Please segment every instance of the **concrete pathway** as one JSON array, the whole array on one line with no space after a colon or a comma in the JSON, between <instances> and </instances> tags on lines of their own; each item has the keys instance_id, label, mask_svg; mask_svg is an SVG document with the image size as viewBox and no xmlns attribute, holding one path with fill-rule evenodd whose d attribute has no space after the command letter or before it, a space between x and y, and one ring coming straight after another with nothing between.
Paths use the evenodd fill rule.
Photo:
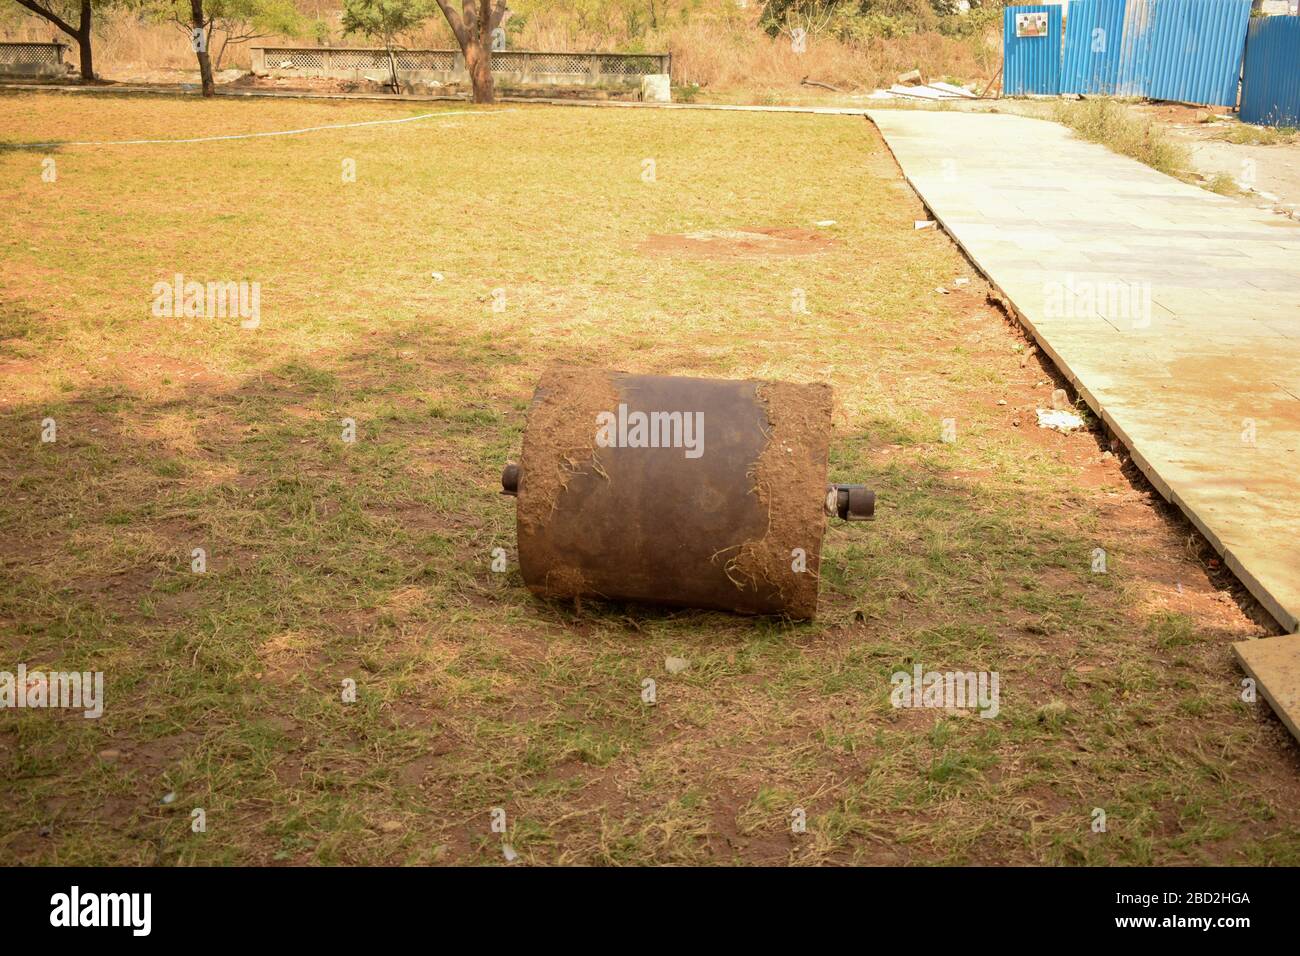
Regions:
<instances>
[{"instance_id":1,"label":"concrete pathway","mask_svg":"<svg viewBox=\"0 0 1300 956\"><path fill-rule=\"evenodd\" d=\"M869 111L910 182L942 225L1011 303L1044 349L1123 442L1158 491L1179 506L1223 555L1228 565L1289 633L1300 627L1300 223L1176 181L1098 145L1083 142L1055 123L1008 115L888 110ZM1300 656L1300 637L1282 640Z\"/></svg>"}]
</instances>

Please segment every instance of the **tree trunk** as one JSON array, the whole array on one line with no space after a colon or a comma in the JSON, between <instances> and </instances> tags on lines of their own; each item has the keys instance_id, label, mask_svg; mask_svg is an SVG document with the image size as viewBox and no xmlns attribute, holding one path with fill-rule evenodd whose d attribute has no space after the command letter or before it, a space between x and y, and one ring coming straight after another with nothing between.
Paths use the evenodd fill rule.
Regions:
<instances>
[{"instance_id":1,"label":"tree trunk","mask_svg":"<svg viewBox=\"0 0 1300 956\"><path fill-rule=\"evenodd\" d=\"M473 102L478 103L490 104L495 102L494 83L490 67L491 52L489 47L490 39L480 36L472 39L464 45L466 68L470 76L473 92Z\"/></svg>"},{"instance_id":2,"label":"tree trunk","mask_svg":"<svg viewBox=\"0 0 1300 956\"><path fill-rule=\"evenodd\" d=\"M401 92L398 76L395 58L391 43L391 39L387 39L386 44L390 68L392 90L395 95Z\"/></svg>"},{"instance_id":3,"label":"tree trunk","mask_svg":"<svg viewBox=\"0 0 1300 956\"><path fill-rule=\"evenodd\" d=\"M77 34L75 36L79 49L81 80L85 83L94 82L96 78L93 65L91 26L92 28L92 7L91 0L80 0L81 16Z\"/></svg>"},{"instance_id":4,"label":"tree trunk","mask_svg":"<svg viewBox=\"0 0 1300 956\"><path fill-rule=\"evenodd\" d=\"M202 0L191 0L191 21L193 28L192 38L196 41L196 53L200 70L202 86L202 95L207 98L215 95L215 85L210 57L207 46L208 36L205 26Z\"/></svg>"},{"instance_id":5,"label":"tree trunk","mask_svg":"<svg viewBox=\"0 0 1300 956\"><path fill-rule=\"evenodd\" d=\"M449 0L436 0L461 48L472 85L474 102L488 104L495 103L494 82L491 71L491 40L493 31L504 24L510 13L504 0L476 0L462 0L461 12L456 11ZM477 11L473 8L477 1Z\"/></svg>"}]
</instances>

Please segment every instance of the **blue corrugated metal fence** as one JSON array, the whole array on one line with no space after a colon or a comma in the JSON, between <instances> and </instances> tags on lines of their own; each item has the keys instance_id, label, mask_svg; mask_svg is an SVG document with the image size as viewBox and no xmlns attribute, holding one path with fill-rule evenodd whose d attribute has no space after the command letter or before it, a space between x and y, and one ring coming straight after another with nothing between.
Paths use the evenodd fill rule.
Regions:
<instances>
[{"instance_id":1,"label":"blue corrugated metal fence","mask_svg":"<svg viewBox=\"0 0 1300 956\"><path fill-rule=\"evenodd\" d=\"M1251 19L1247 40L1240 117L1243 121L1273 126L1300 127L1300 18L1290 15Z\"/></svg>"},{"instance_id":2,"label":"blue corrugated metal fence","mask_svg":"<svg viewBox=\"0 0 1300 956\"><path fill-rule=\"evenodd\" d=\"M1076 0L1069 4L1066 26L1064 59L1062 69L1061 92L1087 94L1114 94L1119 78L1126 0Z\"/></svg>"},{"instance_id":3,"label":"blue corrugated metal fence","mask_svg":"<svg viewBox=\"0 0 1300 956\"><path fill-rule=\"evenodd\" d=\"M1237 104L1238 82L1248 21L1250 17L1251 0L1154 0L1155 18L1151 32L1148 96L1152 99L1232 106Z\"/></svg>"},{"instance_id":4,"label":"blue corrugated metal fence","mask_svg":"<svg viewBox=\"0 0 1300 956\"><path fill-rule=\"evenodd\" d=\"M1044 94L1060 93L1062 9L1059 5L1029 5L1004 8L1004 50L1003 91L1005 95ZM1017 37L1016 32L1016 14L1047 13L1047 35Z\"/></svg>"},{"instance_id":5,"label":"blue corrugated metal fence","mask_svg":"<svg viewBox=\"0 0 1300 956\"><path fill-rule=\"evenodd\" d=\"M1155 0L1128 0L1125 9L1120 46L1120 59L1115 94L1125 96L1146 96L1149 79L1149 54L1154 16Z\"/></svg>"},{"instance_id":6,"label":"blue corrugated metal fence","mask_svg":"<svg viewBox=\"0 0 1300 956\"><path fill-rule=\"evenodd\" d=\"M1058 55L1059 68L1055 88L1048 77L1050 54L1042 48L1043 38L1015 37L1013 12L1045 9L1041 7L1008 8L1004 17L1004 93L1011 95L1023 92L1065 92L1127 95L1205 104L1236 105L1237 88L1251 0L1075 0L1069 4L1063 56ZM1060 37L1060 32L1049 30L1049 37Z\"/></svg>"}]
</instances>

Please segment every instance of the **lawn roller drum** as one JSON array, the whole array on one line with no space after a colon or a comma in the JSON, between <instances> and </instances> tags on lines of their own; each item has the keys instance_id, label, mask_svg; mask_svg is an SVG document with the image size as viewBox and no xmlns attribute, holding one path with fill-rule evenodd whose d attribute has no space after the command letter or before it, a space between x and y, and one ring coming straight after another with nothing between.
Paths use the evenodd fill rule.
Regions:
<instances>
[{"instance_id":1,"label":"lawn roller drum","mask_svg":"<svg viewBox=\"0 0 1300 956\"><path fill-rule=\"evenodd\" d=\"M507 464L502 476L504 494L517 495L518 554L524 582L535 594L549 599L598 598L813 618L817 604L821 545L827 514L851 521L874 514L874 494L861 485L828 485L827 475L831 420L831 389L828 385L638 375L573 368L554 368L543 374L529 409L519 464Z\"/></svg>"}]
</instances>

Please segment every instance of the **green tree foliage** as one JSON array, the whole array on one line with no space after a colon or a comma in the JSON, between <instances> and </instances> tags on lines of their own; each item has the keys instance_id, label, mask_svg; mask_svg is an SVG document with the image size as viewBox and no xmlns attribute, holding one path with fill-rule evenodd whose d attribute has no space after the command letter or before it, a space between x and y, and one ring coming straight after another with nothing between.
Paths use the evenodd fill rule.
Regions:
<instances>
[{"instance_id":1,"label":"green tree foliage","mask_svg":"<svg viewBox=\"0 0 1300 956\"><path fill-rule=\"evenodd\" d=\"M345 34L354 35L359 34L380 42L388 53L392 86L394 93L400 91L393 49L396 39L423 23L436 9L430 0L343 0L342 26Z\"/></svg>"},{"instance_id":2,"label":"green tree foliage","mask_svg":"<svg viewBox=\"0 0 1300 956\"><path fill-rule=\"evenodd\" d=\"M343 0L342 25L345 33L363 35L380 42L389 47L401 36L423 23L437 8L428 0Z\"/></svg>"},{"instance_id":3,"label":"green tree foliage","mask_svg":"<svg viewBox=\"0 0 1300 956\"><path fill-rule=\"evenodd\" d=\"M266 36L278 35L295 36L303 31L304 21L292 0L203 0L202 7L206 48L213 58L213 69L218 70L229 46ZM191 0L162 0L153 7L154 19L175 23L189 36L194 29Z\"/></svg>"}]
</instances>

